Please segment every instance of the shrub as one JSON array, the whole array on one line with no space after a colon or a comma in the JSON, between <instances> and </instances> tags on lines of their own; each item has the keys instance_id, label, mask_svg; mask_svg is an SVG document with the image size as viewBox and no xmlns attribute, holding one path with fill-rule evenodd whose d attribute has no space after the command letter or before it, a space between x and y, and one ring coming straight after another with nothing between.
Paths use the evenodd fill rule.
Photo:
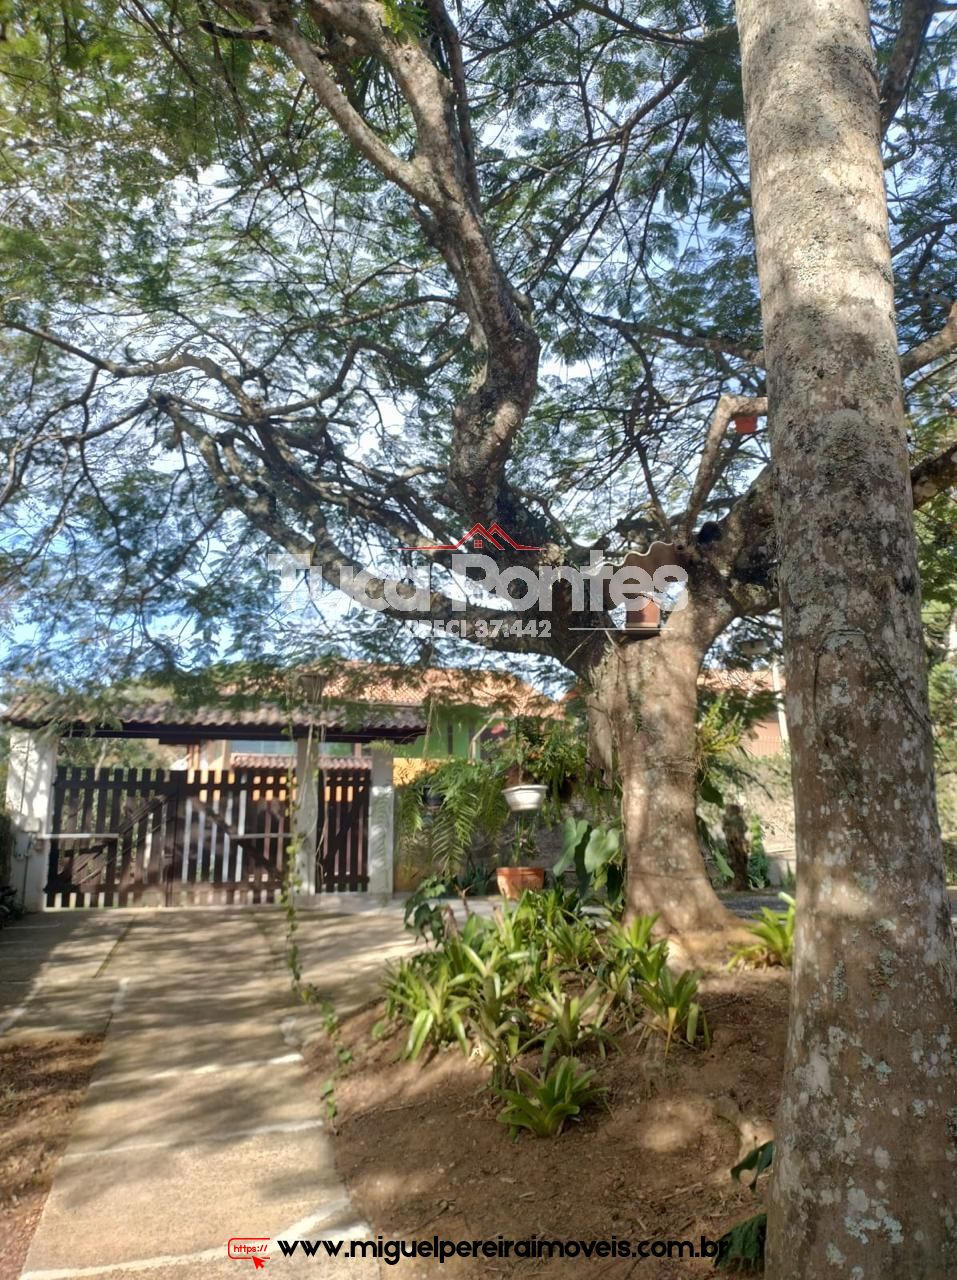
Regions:
<instances>
[{"instance_id":1,"label":"shrub","mask_svg":"<svg viewBox=\"0 0 957 1280\"><path fill-rule=\"evenodd\" d=\"M751 818L750 831L751 854L748 860L747 871L749 885L756 890L770 886L770 865L765 848L763 828L760 818L755 815Z\"/></svg>"}]
</instances>

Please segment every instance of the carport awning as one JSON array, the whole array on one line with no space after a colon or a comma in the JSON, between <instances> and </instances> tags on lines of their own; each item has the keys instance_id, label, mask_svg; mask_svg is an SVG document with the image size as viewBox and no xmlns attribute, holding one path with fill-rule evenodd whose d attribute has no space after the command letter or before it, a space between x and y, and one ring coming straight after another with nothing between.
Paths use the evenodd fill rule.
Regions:
<instances>
[{"instance_id":1,"label":"carport awning","mask_svg":"<svg viewBox=\"0 0 957 1280\"><path fill-rule=\"evenodd\" d=\"M275 741L314 736L326 741L369 743L375 741L410 742L427 731L426 719L422 706L379 707L365 703L349 703L288 709L269 702L241 705L184 707L172 700L125 704L85 711L78 699L42 693L26 693L15 698L1 719L10 726L37 730L48 729L64 736L83 736L156 739L166 743L191 743L208 739L253 739Z\"/></svg>"}]
</instances>

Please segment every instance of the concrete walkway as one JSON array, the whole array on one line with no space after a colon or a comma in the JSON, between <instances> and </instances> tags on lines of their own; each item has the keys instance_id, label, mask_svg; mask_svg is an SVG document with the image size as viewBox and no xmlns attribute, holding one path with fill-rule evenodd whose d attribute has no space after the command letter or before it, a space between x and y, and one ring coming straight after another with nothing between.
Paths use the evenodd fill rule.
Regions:
<instances>
[{"instance_id":1,"label":"concrete walkway","mask_svg":"<svg viewBox=\"0 0 957 1280\"><path fill-rule=\"evenodd\" d=\"M282 917L276 909L230 912L80 912L31 919L0 934L21 984L8 983L6 1014L18 1031L94 1030L109 1025L103 1052L75 1122L22 1273L22 1280L63 1280L78 1275L120 1280L151 1273L206 1280L253 1275L254 1263L226 1258L231 1237L268 1238L271 1271L368 1280L380 1274L372 1259L285 1259L277 1249L276 1238L359 1239L373 1235L354 1210L336 1173L320 1097L321 1082L307 1071L298 1049L317 1028L317 1012L293 1002L281 953ZM390 909L381 920L316 916L303 931L311 969L324 987L337 988L347 1008L374 997L384 954L409 947L402 933L401 912ZM356 990L349 996L347 942L357 960ZM365 956L364 936L375 959Z\"/></svg>"}]
</instances>

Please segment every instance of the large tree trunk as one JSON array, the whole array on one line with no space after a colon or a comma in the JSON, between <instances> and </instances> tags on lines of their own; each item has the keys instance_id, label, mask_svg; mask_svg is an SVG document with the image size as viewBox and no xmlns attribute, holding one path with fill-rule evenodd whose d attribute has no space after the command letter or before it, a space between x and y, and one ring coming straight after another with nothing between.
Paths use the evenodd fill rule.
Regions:
<instances>
[{"instance_id":1,"label":"large tree trunk","mask_svg":"<svg viewBox=\"0 0 957 1280\"><path fill-rule=\"evenodd\" d=\"M696 820L696 736L697 680L702 659L713 637L713 628L703 625L692 605L672 616L658 637L639 639L616 639L592 674L589 715L593 741L605 742L605 756L613 755L621 778L623 839L627 856L626 905L630 915L658 913L663 930L676 934L726 928L736 922L714 893L701 851Z\"/></svg>"},{"instance_id":2,"label":"large tree trunk","mask_svg":"<svg viewBox=\"0 0 957 1280\"><path fill-rule=\"evenodd\" d=\"M957 964L942 871L920 618L920 605L878 125L878 92L866 7L860 0L739 0L738 13L764 327L797 831L797 931L784 1091L779 1113L769 1215L768 1274L771 1280L826 1277L951 1277L957 1269Z\"/></svg>"}]
</instances>

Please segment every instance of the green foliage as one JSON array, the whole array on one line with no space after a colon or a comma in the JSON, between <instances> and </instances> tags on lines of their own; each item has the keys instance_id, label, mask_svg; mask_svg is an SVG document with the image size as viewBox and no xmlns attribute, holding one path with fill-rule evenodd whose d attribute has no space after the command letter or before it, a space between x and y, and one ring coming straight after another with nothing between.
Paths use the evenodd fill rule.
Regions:
<instances>
[{"instance_id":1,"label":"green foliage","mask_svg":"<svg viewBox=\"0 0 957 1280\"><path fill-rule=\"evenodd\" d=\"M435 927L435 945L390 969L385 988L385 1018L374 1030L378 1038L388 1026L406 1028L403 1055L414 1060L427 1050L455 1044L490 1067L492 1086L504 1090L529 1054L538 1056L542 1084L556 1057L604 1056L620 1045L620 1036L637 1030L640 1040L651 1034L663 1034L667 1049L679 1040L688 1045L710 1041L707 1022L697 1000L698 974L673 975L667 967L668 942L652 939L656 917L637 918L626 925L588 911L581 896L558 885L542 892L527 892L491 918L470 913L460 928L448 914ZM537 1124L557 1123L556 1117L543 1121L533 1106Z\"/></svg>"},{"instance_id":2,"label":"green foliage","mask_svg":"<svg viewBox=\"0 0 957 1280\"><path fill-rule=\"evenodd\" d=\"M594 826L585 819L566 818L562 826L562 848L560 856L553 868L553 876L562 877L571 866L575 866L579 892L584 897L597 897L604 894L613 908L620 904L624 889L624 858L619 827Z\"/></svg>"},{"instance_id":3,"label":"green foliage","mask_svg":"<svg viewBox=\"0 0 957 1280\"><path fill-rule=\"evenodd\" d=\"M696 783L699 796L703 802L720 806L724 805L724 786L728 780L737 777L736 760L741 750L741 744L748 726L748 718L740 700L727 693L723 693L705 700L697 720L695 757L696 769Z\"/></svg>"},{"instance_id":4,"label":"green foliage","mask_svg":"<svg viewBox=\"0 0 957 1280\"><path fill-rule=\"evenodd\" d=\"M710 1043L710 1031L707 1020L696 998L701 975L687 970L676 977L664 964L654 983L642 982L638 987L638 997L652 1015L647 1026L665 1036L666 1050L670 1048L675 1037L679 1036L692 1047L700 1038L706 1048Z\"/></svg>"},{"instance_id":5,"label":"green foliage","mask_svg":"<svg viewBox=\"0 0 957 1280\"><path fill-rule=\"evenodd\" d=\"M511 839L500 851L500 865L517 867L533 865L538 857L539 848L535 829L537 815L531 819L519 814Z\"/></svg>"},{"instance_id":6,"label":"green foliage","mask_svg":"<svg viewBox=\"0 0 957 1280\"><path fill-rule=\"evenodd\" d=\"M796 904L794 898L783 892L777 896L787 904L785 911L777 911L766 907L762 908L758 922L750 926L748 931L758 940L754 943L742 944L734 949L731 966L792 966Z\"/></svg>"},{"instance_id":7,"label":"green foliage","mask_svg":"<svg viewBox=\"0 0 957 1280\"><path fill-rule=\"evenodd\" d=\"M937 663L930 668L928 682L930 709L934 726L935 760L938 776L957 774L957 666L951 660Z\"/></svg>"},{"instance_id":8,"label":"green foliage","mask_svg":"<svg viewBox=\"0 0 957 1280\"><path fill-rule=\"evenodd\" d=\"M598 946L594 928L587 919L564 916L544 925L541 940L545 949L548 967L579 972L586 971L596 955Z\"/></svg>"},{"instance_id":9,"label":"green foliage","mask_svg":"<svg viewBox=\"0 0 957 1280\"><path fill-rule=\"evenodd\" d=\"M400 845L403 851L413 849L423 852L437 873L449 878L464 867L469 846L479 834L492 841L501 831L510 814L502 794L502 778L492 762L453 759L422 775L412 784L400 790L397 825ZM425 803L428 793L442 801L438 808Z\"/></svg>"},{"instance_id":10,"label":"green foliage","mask_svg":"<svg viewBox=\"0 0 957 1280\"><path fill-rule=\"evenodd\" d=\"M753 1172L753 1178L749 1184L750 1188L754 1190L761 1175L771 1167L774 1153L774 1140L769 1140L755 1148L741 1161L731 1168L731 1175L736 1180L740 1180L743 1172Z\"/></svg>"},{"instance_id":11,"label":"green foliage","mask_svg":"<svg viewBox=\"0 0 957 1280\"><path fill-rule=\"evenodd\" d=\"M441 942L446 932L445 917L441 907L436 906L432 900L445 895L448 890L448 882L440 877L432 876L425 879L407 899L404 908L404 925L418 935L425 937L426 933L430 933L435 944Z\"/></svg>"},{"instance_id":12,"label":"green foliage","mask_svg":"<svg viewBox=\"0 0 957 1280\"><path fill-rule=\"evenodd\" d=\"M0 121L8 151L0 248L5 303L2 377L9 432L30 443L10 506L0 576L15 587L15 612L40 632L33 650L62 671L202 663L222 645L252 654L297 646L287 627L276 629L264 553L278 529L288 545L311 546L321 508L324 540L363 561L370 546L404 544L409 530L433 540L462 516L445 505L452 410L482 363L462 300L460 243L437 244L434 225L320 106L287 58L271 41L222 37L209 29L216 8L190 0L119 4L116 0L22 1L4 6L0 62ZM509 274L497 287L524 296L549 359L535 404L513 439L500 515L526 491L542 497L519 513L536 544L562 547L570 530L611 527L647 507L645 464L670 510L679 510L713 399L724 390L759 391L761 381L747 361L694 344L698 332L759 346L760 325L734 17L728 4L648 9L648 25L677 33L673 44L635 38L634 25L621 10L496 5L454 13L465 85L453 90L463 169L475 144L476 202L492 255ZM910 347L939 328L953 270L954 100L945 83L956 37L943 21L928 45L888 144L889 173L908 179L889 183L902 346ZM350 103L349 122L398 162L425 166L421 106L384 56L358 56L354 34L302 11L303 33ZM386 0L367 33L370 45L421 44L449 78L453 41L418 0ZM729 438L711 507L723 512L750 484L761 458L755 442ZM65 491L56 458L79 410L90 429L82 468ZM923 380L912 410L919 452L947 424ZM101 375L87 392L90 364L36 336L40 330L65 335L74 346L141 374ZM419 640L377 618L361 640L370 651L413 652ZM553 792L585 745L571 736L539 760ZM216 364L153 374L142 359L192 353ZM893 46L898 15L881 13L873 28L883 61ZM316 609L316 648L340 639L337 620ZM162 397L176 396L195 413L186 432L171 420ZM622 411L639 387L647 447ZM305 407L270 421L256 415L272 398ZM628 164L608 166L610 139L628 135ZM946 537L931 529L934 563L945 561ZM239 453L235 474L216 471L234 445ZM513 128L488 127L505 103ZM381 404L402 418L399 438ZM680 401L691 408L678 420L667 407ZM640 337L644 325L677 339Z\"/></svg>"},{"instance_id":13,"label":"green foliage","mask_svg":"<svg viewBox=\"0 0 957 1280\"><path fill-rule=\"evenodd\" d=\"M402 963L388 978L386 984L386 1010L392 1016L399 1016L409 1023L409 1030L404 1049L404 1056L416 1061L427 1044L435 1048L457 1041L465 1053L469 1051L464 1019L471 1002L462 989L468 985L468 976L463 974L452 975L449 962L441 958L428 977L413 963Z\"/></svg>"},{"instance_id":14,"label":"green foliage","mask_svg":"<svg viewBox=\"0 0 957 1280\"><path fill-rule=\"evenodd\" d=\"M763 829L760 819L756 815L752 817L750 828L750 843L751 851L747 866L748 882L752 888L759 889L770 886L770 866L765 847Z\"/></svg>"},{"instance_id":15,"label":"green foliage","mask_svg":"<svg viewBox=\"0 0 957 1280\"><path fill-rule=\"evenodd\" d=\"M581 725L571 719L543 720L527 716L517 716L512 723L512 731L502 740L497 753L498 766L505 773L512 769L521 781L547 786L551 813L557 814L561 803L575 784L584 780L587 772L586 740Z\"/></svg>"},{"instance_id":16,"label":"green foliage","mask_svg":"<svg viewBox=\"0 0 957 1280\"><path fill-rule=\"evenodd\" d=\"M598 1102L607 1092L606 1088L593 1084L595 1071L584 1069L575 1059L562 1057L549 1073L544 1067L536 1076L520 1068L515 1069L516 1088L497 1087L493 1089L505 1104L498 1118L501 1123L508 1125L515 1138L524 1128L537 1137L555 1137L561 1132L567 1119L579 1116L584 1107Z\"/></svg>"},{"instance_id":17,"label":"green foliage","mask_svg":"<svg viewBox=\"0 0 957 1280\"><path fill-rule=\"evenodd\" d=\"M716 1269L740 1272L763 1272L767 1227L767 1212L762 1212L734 1226L719 1239L714 1265Z\"/></svg>"},{"instance_id":18,"label":"green foliage","mask_svg":"<svg viewBox=\"0 0 957 1280\"><path fill-rule=\"evenodd\" d=\"M668 945L665 940L653 941L653 932L658 915L633 918L627 925L615 922L611 924L602 939L602 948L606 966L625 970L634 980L655 986L666 965L668 956Z\"/></svg>"},{"instance_id":19,"label":"green foliage","mask_svg":"<svg viewBox=\"0 0 957 1280\"><path fill-rule=\"evenodd\" d=\"M594 1046L604 1058L608 1045L617 1047L616 1042L606 1026L614 1005L613 999L602 999L601 987L596 982L580 995L564 991L559 987L544 990L532 1007L533 1016L541 1022L541 1029L529 1044L540 1042L542 1050L541 1069L546 1070L553 1053L557 1050L564 1055L576 1055L586 1048Z\"/></svg>"},{"instance_id":20,"label":"green foliage","mask_svg":"<svg viewBox=\"0 0 957 1280\"><path fill-rule=\"evenodd\" d=\"M767 1214L762 1212L734 1226L720 1238L714 1265L718 1269L749 1272L760 1272L764 1269L767 1223ZM774 1145L773 1140L764 1143L755 1148L741 1161L731 1169L731 1176L738 1181L745 1172L754 1173L749 1185L753 1192L761 1175L769 1169L773 1161Z\"/></svg>"},{"instance_id":21,"label":"green foliage","mask_svg":"<svg viewBox=\"0 0 957 1280\"><path fill-rule=\"evenodd\" d=\"M413 0L383 0L386 24L394 34L417 40L421 39L426 35L429 24L428 7Z\"/></svg>"},{"instance_id":22,"label":"green foliage","mask_svg":"<svg viewBox=\"0 0 957 1280\"><path fill-rule=\"evenodd\" d=\"M454 888L461 895L484 896L495 889L495 879L494 870L484 865L468 861L464 870L455 877Z\"/></svg>"},{"instance_id":23,"label":"green foliage","mask_svg":"<svg viewBox=\"0 0 957 1280\"><path fill-rule=\"evenodd\" d=\"M505 1085L514 1065L530 1039L530 1025L528 1016L516 1001L517 980L503 981L502 976L496 973L485 976L473 1002L472 1033L480 1055L492 1066L491 1085Z\"/></svg>"}]
</instances>

